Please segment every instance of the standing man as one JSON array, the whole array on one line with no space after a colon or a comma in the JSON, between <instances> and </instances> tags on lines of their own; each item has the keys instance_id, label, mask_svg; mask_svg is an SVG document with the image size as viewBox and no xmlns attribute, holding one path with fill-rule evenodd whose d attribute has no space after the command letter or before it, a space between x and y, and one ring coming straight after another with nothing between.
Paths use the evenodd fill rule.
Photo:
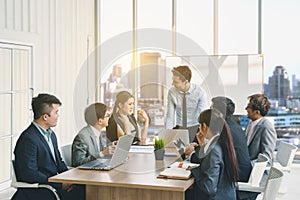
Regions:
<instances>
[{"instance_id":1,"label":"standing man","mask_svg":"<svg viewBox=\"0 0 300 200\"><path fill-rule=\"evenodd\" d=\"M207 108L207 96L205 91L199 86L195 84L190 83L192 75L191 71L188 66L179 66L173 68L172 73L173 73L172 82L173 87L169 90L168 95L167 109L166 120L166 129L173 129L171 128L180 129L189 129L189 138L192 142L197 132L198 126L198 117L201 112L202 111ZM175 117L176 115L176 122L174 125Z\"/></svg>"},{"instance_id":2,"label":"standing man","mask_svg":"<svg viewBox=\"0 0 300 200\"><path fill-rule=\"evenodd\" d=\"M55 134L51 128L57 126L59 107L61 104L60 100L54 96L49 94L40 94L32 99L32 108L34 115L34 120L26 130L22 132L18 140L14 151L15 157L15 170L18 181L33 183L48 184L54 187L62 200L85 199L84 188L78 185L64 184L54 183L48 182L48 178L68 170L67 167L63 161L61 155L58 149L57 139ZM12 199L18 199L21 197L24 199L36 200L45 199L43 200L53 199L53 195L49 190L43 189L18 189Z\"/></svg>"},{"instance_id":3,"label":"standing man","mask_svg":"<svg viewBox=\"0 0 300 200\"><path fill-rule=\"evenodd\" d=\"M255 94L248 97L249 102L246 108L247 113L247 117L251 120L247 126L246 131L246 135L248 148L250 159L253 164L258 157L259 153L263 154L269 158L269 164L271 164L273 159L273 153L275 149L277 136L274 126L264 117L268 112L270 108L270 103L267 97L263 94Z\"/></svg>"}]
</instances>

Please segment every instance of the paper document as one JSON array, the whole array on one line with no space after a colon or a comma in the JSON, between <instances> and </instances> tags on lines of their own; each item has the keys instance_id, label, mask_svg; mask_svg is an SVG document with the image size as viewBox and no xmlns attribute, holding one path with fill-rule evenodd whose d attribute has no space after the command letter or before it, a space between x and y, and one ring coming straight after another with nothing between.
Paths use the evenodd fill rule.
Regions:
<instances>
[{"instance_id":1,"label":"paper document","mask_svg":"<svg viewBox=\"0 0 300 200\"><path fill-rule=\"evenodd\" d=\"M154 149L154 146L146 146L132 145L129 151L129 152L134 153L149 153L149 154L153 153Z\"/></svg>"}]
</instances>

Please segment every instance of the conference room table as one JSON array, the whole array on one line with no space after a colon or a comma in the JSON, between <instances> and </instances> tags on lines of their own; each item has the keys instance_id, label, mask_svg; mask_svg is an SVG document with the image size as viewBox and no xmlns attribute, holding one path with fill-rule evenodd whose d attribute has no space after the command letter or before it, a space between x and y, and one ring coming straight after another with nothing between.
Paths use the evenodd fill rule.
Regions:
<instances>
[{"instance_id":1,"label":"conference room table","mask_svg":"<svg viewBox=\"0 0 300 200\"><path fill-rule=\"evenodd\" d=\"M159 173L172 163L179 159L178 157L170 156L165 156L163 161L155 160L154 153L130 153L127 162L109 171L93 170L88 170L75 168L49 178L50 182L70 183L77 184L82 184L86 185L86 200L90 200L105 199L109 200L113 199L116 200L120 199L125 200L182 200L185 198L185 191L194 183L194 179L192 178L185 180L166 179L158 178Z\"/></svg>"}]
</instances>

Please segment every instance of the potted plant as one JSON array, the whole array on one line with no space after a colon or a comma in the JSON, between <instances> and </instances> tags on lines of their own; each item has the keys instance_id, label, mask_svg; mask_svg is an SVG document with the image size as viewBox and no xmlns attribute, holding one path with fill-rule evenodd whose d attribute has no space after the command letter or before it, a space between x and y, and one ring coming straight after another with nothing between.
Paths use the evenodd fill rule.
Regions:
<instances>
[{"instance_id":1,"label":"potted plant","mask_svg":"<svg viewBox=\"0 0 300 200\"><path fill-rule=\"evenodd\" d=\"M165 149L165 143L164 139L160 138L155 138L154 145L154 152L156 160L162 160L164 159Z\"/></svg>"}]
</instances>

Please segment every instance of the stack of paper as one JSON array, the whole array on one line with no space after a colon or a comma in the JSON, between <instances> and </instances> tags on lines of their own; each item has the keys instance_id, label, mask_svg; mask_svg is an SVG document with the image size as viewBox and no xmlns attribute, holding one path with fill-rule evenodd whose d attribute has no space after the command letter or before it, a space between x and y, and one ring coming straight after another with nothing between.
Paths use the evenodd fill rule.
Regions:
<instances>
[{"instance_id":1,"label":"stack of paper","mask_svg":"<svg viewBox=\"0 0 300 200\"><path fill-rule=\"evenodd\" d=\"M132 145L129 151L129 152L134 153L149 153L149 154L153 153L154 149L154 146L146 146Z\"/></svg>"}]
</instances>

